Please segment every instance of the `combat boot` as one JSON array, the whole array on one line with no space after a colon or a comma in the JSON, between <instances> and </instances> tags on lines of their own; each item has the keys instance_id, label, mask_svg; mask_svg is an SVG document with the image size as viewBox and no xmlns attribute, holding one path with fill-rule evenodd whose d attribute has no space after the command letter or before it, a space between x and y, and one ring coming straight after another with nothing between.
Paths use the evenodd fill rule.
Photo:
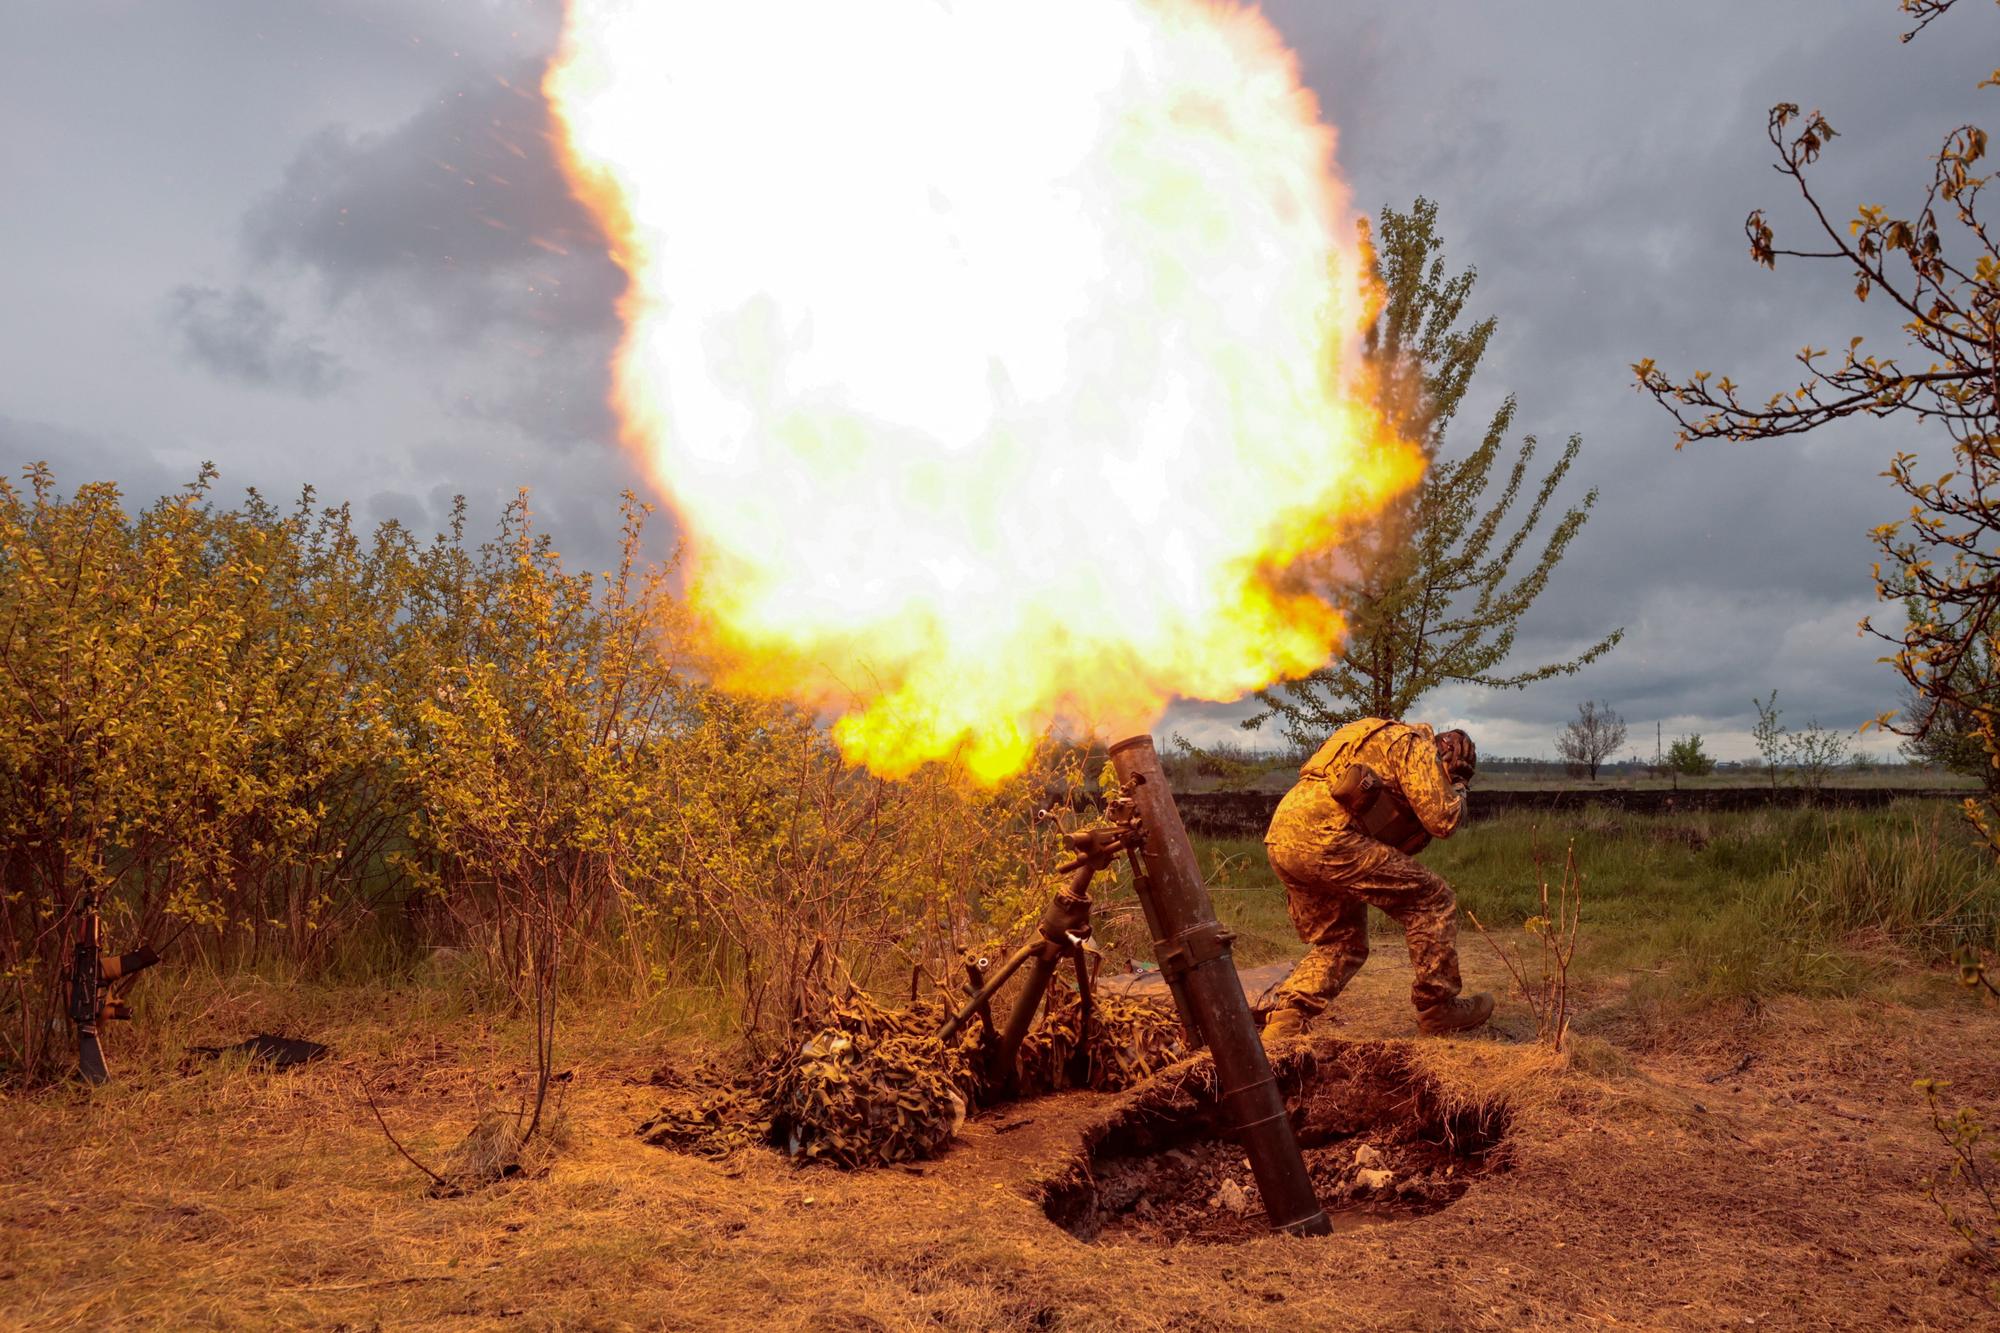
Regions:
<instances>
[{"instance_id":1,"label":"combat boot","mask_svg":"<svg viewBox=\"0 0 2000 1333\"><path fill-rule=\"evenodd\" d=\"M1494 997L1488 993L1479 993L1418 1010L1418 1030L1425 1035L1438 1035L1476 1027L1488 1021L1494 1010Z\"/></svg>"},{"instance_id":2,"label":"combat boot","mask_svg":"<svg viewBox=\"0 0 2000 1333\"><path fill-rule=\"evenodd\" d=\"M1304 1039L1311 1016L1301 1009L1287 1005L1271 1011L1262 1030L1262 1042L1268 1050L1278 1045Z\"/></svg>"}]
</instances>

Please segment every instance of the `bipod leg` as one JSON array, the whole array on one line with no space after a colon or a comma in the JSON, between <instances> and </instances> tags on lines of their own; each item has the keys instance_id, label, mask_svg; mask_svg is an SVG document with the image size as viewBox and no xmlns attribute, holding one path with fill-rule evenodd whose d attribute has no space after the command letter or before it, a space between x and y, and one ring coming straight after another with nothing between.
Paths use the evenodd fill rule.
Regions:
<instances>
[{"instance_id":1,"label":"bipod leg","mask_svg":"<svg viewBox=\"0 0 2000 1333\"><path fill-rule=\"evenodd\" d=\"M994 1080L1011 1092L1018 1086L1018 1052L1037 1010L1047 993L1050 982L1063 953L1063 948L1046 939L1031 945L1022 991L1009 1015L994 1051L991 1073Z\"/></svg>"},{"instance_id":2,"label":"bipod leg","mask_svg":"<svg viewBox=\"0 0 2000 1333\"><path fill-rule=\"evenodd\" d=\"M1062 960L1075 946L1074 941L1089 931L1092 906L1088 891L1096 866L1082 857L1062 868L1071 872L1070 882L1058 892L1043 915L1038 931L1039 938L1027 946L1030 956L1023 990L1002 1031L993 1069L996 1079L1011 1090L1018 1086L1018 1052L1038 1008L1048 996L1049 984Z\"/></svg>"},{"instance_id":3,"label":"bipod leg","mask_svg":"<svg viewBox=\"0 0 2000 1333\"><path fill-rule=\"evenodd\" d=\"M994 1043L997 1036L993 1021L990 998L975 998L975 1011L981 1023L986 1046L990 1048ZM985 986L983 970L979 964L968 958L964 964L969 986L969 994L975 997L981 996Z\"/></svg>"},{"instance_id":4,"label":"bipod leg","mask_svg":"<svg viewBox=\"0 0 2000 1333\"><path fill-rule=\"evenodd\" d=\"M1093 993L1093 981L1086 952L1080 943L1070 949L1075 971L1079 1002L1078 1044L1072 1058L1071 1082L1073 1086L1088 1087L1091 1081L1091 1033L1094 1014Z\"/></svg>"},{"instance_id":5,"label":"bipod leg","mask_svg":"<svg viewBox=\"0 0 2000 1333\"><path fill-rule=\"evenodd\" d=\"M977 1011L984 1010L990 1017L990 999L1034 952L1038 944L1032 943L1023 947L1005 961L991 977L985 979L976 992L961 1008L958 1012L941 1027L937 1035L940 1042L949 1044L967 1019Z\"/></svg>"}]
</instances>

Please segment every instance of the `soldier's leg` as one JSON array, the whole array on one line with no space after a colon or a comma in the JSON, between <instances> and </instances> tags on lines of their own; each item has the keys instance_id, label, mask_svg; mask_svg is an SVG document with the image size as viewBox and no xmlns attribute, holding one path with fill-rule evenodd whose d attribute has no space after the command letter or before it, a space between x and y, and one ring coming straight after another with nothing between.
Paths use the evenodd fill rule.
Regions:
<instances>
[{"instance_id":1,"label":"soldier's leg","mask_svg":"<svg viewBox=\"0 0 2000 1333\"><path fill-rule=\"evenodd\" d=\"M1421 1011L1456 999L1462 987L1456 945L1456 902L1448 881L1413 858L1374 840L1355 835L1340 839L1342 856L1351 868L1341 887L1349 894L1383 910L1402 925L1414 973L1411 1001Z\"/></svg>"},{"instance_id":2,"label":"soldier's leg","mask_svg":"<svg viewBox=\"0 0 2000 1333\"><path fill-rule=\"evenodd\" d=\"M1315 875L1302 875L1283 856L1272 855L1273 870L1285 888L1288 910L1301 940L1309 946L1307 953L1262 1007L1268 1012L1284 1008L1296 1009L1309 1017L1321 1013L1366 961L1369 950L1366 925L1366 902L1330 886Z\"/></svg>"}]
</instances>

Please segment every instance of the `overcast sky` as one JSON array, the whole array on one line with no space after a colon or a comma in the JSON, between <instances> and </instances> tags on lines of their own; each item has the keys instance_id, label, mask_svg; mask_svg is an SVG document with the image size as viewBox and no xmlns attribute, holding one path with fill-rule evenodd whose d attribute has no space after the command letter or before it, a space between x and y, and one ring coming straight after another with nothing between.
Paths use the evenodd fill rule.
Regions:
<instances>
[{"instance_id":1,"label":"overcast sky","mask_svg":"<svg viewBox=\"0 0 2000 1333\"><path fill-rule=\"evenodd\" d=\"M110 478L143 503L215 460L225 485L352 500L363 515L434 530L458 492L483 520L524 484L569 557L596 564L616 540L616 493L644 483L614 442L603 401L620 276L554 170L537 80L559 24L556 5L525 0L19 0L0 8L0 403L0 467L48 459L65 485ZM1565 496L1599 488L1599 506L1519 638L1521 663L1567 653L1622 624L1626 641L1584 673L1519 692L1439 691L1419 711L1470 728L1486 754L1541 754L1584 695L1608 699L1649 753L1653 728L1702 732L1723 757L1749 754L1750 699L1776 686L1788 720L1851 727L1897 701L1895 679L1854 625L1872 606L1867 528L1899 513L1880 472L1907 432L1868 422L1787 443L1673 450L1671 420L1631 388L1631 361L1728 373L1755 392L1779 387L1795 349L1868 332L1896 342L1883 311L1858 307L1838 274L1788 262L1769 274L1747 259L1743 215L1765 205L1783 240L1803 237L1800 207L1771 169L1765 112L1780 99L1822 109L1840 133L1819 179L1844 218L1859 201L1911 210L1944 133L1985 115L1999 93L1975 89L2000 59L2000 14L1969 5L1906 46L1894 0L1684 0L1681 4L1268 0L1339 138L1339 165L1365 210L1435 198L1451 257L1480 271L1473 305L1501 328L1455 428L1468 445L1502 394L1519 396L1517 427L1555 449L1574 431L1585 443ZM1181 708L1165 727L1216 735L1235 709Z\"/></svg>"}]
</instances>

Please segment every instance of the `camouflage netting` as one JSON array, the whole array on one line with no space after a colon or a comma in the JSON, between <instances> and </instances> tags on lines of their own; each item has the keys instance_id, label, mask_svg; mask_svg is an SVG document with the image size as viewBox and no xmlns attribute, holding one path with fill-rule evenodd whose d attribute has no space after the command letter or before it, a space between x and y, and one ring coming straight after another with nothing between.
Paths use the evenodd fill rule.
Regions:
<instances>
[{"instance_id":1,"label":"camouflage netting","mask_svg":"<svg viewBox=\"0 0 2000 1333\"><path fill-rule=\"evenodd\" d=\"M778 1066L772 1089L771 1120L774 1139L793 1159L856 1166L916 1160L933 1156L961 1127L979 1089L973 1074L976 1038L969 1036L948 1048L933 1035L946 1017L933 1004L900 1011L889 1011L859 993L834 1011L830 1020Z\"/></svg>"},{"instance_id":2,"label":"camouflage netting","mask_svg":"<svg viewBox=\"0 0 2000 1333\"><path fill-rule=\"evenodd\" d=\"M858 992L826 1014L822 1025L752 1076L693 1105L668 1106L639 1129L646 1141L714 1159L759 1142L778 1147L798 1162L823 1161L845 1166L876 1165L932 1157L957 1131L977 1097L978 1033L969 1032L949 1049L933 1035L947 1016L937 1004L922 1003L905 1010L888 1010Z\"/></svg>"},{"instance_id":3,"label":"camouflage netting","mask_svg":"<svg viewBox=\"0 0 2000 1333\"><path fill-rule=\"evenodd\" d=\"M787 1070L773 1103L772 1125L783 1149L796 1161L827 1161L844 1167L917 1160L933 1156L962 1126L969 1102L940 1067L943 1049L934 1038L894 1034L871 1040L829 1027L815 1034L801 1049L796 1063Z\"/></svg>"},{"instance_id":4,"label":"camouflage netting","mask_svg":"<svg viewBox=\"0 0 2000 1333\"><path fill-rule=\"evenodd\" d=\"M669 1105L639 1127L639 1133L648 1143L718 1161L741 1149L770 1141L770 1118L768 1100L749 1085L741 1083L689 1105Z\"/></svg>"},{"instance_id":5,"label":"camouflage netting","mask_svg":"<svg viewBox=\"0 0 2000 1333\"><path fill-rule=\"evenodd\" d=\"M759 1143L776 1147L799 1162L822 1161L850 1167L919 1160L933 1156L957 1133L968 1111L995 1099L984 1081L985 1048L982 1028L975 1020L949 1049L933 1035L948 1015L934 1002L891 1011L859 992L823 1016L822 1024L759 1071L702 1100L670 1104L639 1128L647 1142L716 1160ZM1079 1086L1108 1091L1130 1087L1187 1054L1171 1007L1114 997L1096 997L1085 1058L1078 1058L1080 1006L1074 990L1057 983L1041 1018L1023 1044L1018 1063L1023 1096Z\"/></svg>"},{"instance_id":6,"label":"camouflage netting","mask_svg":"<svg viewBox=\"0 0 2000 1333\"><path fill-rule=\"evenodd\" d=\"M1190 1054L1172 1005L1093 993L1088 1038L1083 1040L1080 995L1059 983L1052 984L1041 1021L1025 1037L1017 1061L1023 1095L1080 1087L1101 1091L1119 1091L1133 1086Z\"/></svg>"}]
</instances>

